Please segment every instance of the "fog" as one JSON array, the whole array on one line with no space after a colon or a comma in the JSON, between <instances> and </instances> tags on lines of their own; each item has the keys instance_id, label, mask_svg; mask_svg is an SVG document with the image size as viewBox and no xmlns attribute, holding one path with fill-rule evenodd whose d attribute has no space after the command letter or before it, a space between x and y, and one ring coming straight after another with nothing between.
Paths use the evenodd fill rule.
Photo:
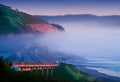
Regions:
<instances>
[{"instance_id":1,"label":"fog","mask_svg":"<svg viewBox=\"0 0 120 82\"><path fill-rule=\"evenodd\" d=\"M120 43L120 30L119 28L111 27L110 28L103 25L99 25L90 23L73 23L75 22L68 23L64 23L60 22L62 23L57 23L61 25L65 28L65 31L61 32L48 33L41 35L20 35L10 36L4 37L6 36L0 36L0 54L3 56L8 56L15 52L20 51L28 46L30 47L31 46L38 47L42 50L43 46L47 48L47 53L52 52L60 52L65 54L69 57L78 57L84 58L88 60L95 58L95 59L102 58L103 60L110 59L114 59L119 60L120 55L120 47L119 49ZM34 47L33 49L35 49ZM40 51L39 53L41 53ZM57 53L56 54L57 56Z\"/></svg>"},{"instance_id":2,"label":"fog","mask_svg":"<svg viewBox=\"0 0 120 82\"><path fill-rule=\"evenodd\" d=\"M120 28L118 27L108 27L104 25L98 25L96 22L95 24L91 23L79 23L71 22L67 23L59 22L61 23L57 23L61 25L65 28L65 31L61 32L48 33L37 35L27 34L29 35L24 35L4 36L0 36L0 56L11 59L13 61L27 61L31 62L45 61L43 62L50 61L61 61L61 57L63 59L62 62L70 63L76 65L81 65L85 67L94 69L98 71L98 69L102 69L102 74L104 70L104 74L105 73L109 75L118 76L118 73L120 73L120 69L119 71L120 65ZM115 73L116 74L111 74L111 73Z\"/></svg>"},{"instance_id":3,"label":"fog","mask_svg":"<svg viewBox=\"0 0 120 82\"><path fill-rule=\"evenodd\" d=\"M115 56L119 56L120 52L120 47L119 49L120 43L120 29L116 28L111 28L107 27L107 28L103 25L102 27L97 25L86 25L75 23L61 23L61 24L65 29L65 31L64 32L60 32L56 33L46 34L43 38L44 41L51 50L55 50L67 53L68 54L73 54L75 56L88 57L109 57L113 58Z\"/></svg>"}]
</instances>

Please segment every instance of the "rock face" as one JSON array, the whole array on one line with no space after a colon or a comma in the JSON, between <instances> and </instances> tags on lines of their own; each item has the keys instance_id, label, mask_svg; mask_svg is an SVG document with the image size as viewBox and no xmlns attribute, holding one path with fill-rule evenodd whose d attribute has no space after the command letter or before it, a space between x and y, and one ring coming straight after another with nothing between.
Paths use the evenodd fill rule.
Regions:
<instances>
[{"instance_id":1,"label":"rock face","mask_svg":"<svg viewBox=\"0 0 120 82\"><path fill-rule=\"evenodd\" d=\"M56 27L49 23L44 20L41 19L36 17L37 16L34 16L21 12L17 9L13 9L10 7L2 5L0 5L0 34L18 34L23 33L21 34L28 33L40 33L53 32L58 30L60 30L56 28Z\"/></svg>"},{"instance_id":2,"label":"rock face","mask_svg":"<svg viewBox=\"0 0 120 82\"><path fill-rule=\"evenodd\" d=\"M57 30L55 27L49 24L41 24L37 23L35 24L28 24L27 27L28 27L35 31L42 32L53 32Z\"/></svg>"}]
</instances>

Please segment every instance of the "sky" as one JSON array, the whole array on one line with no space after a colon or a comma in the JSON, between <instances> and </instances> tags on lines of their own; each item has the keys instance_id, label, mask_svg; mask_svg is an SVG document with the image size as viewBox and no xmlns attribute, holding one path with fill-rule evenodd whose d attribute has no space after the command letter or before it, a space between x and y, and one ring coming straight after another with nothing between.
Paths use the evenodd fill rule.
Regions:
<instances>
[{"instance_id":1,"label":"sky","mask_svg":"<svg viewBox=\"0 0 120 82\"><path fill-rule=\"evenodd\" d=\"M74 14L86 14L101 15L99 16L104 15L120 15L120 0L0 0L0 3L8 6L12 6L11 7L19 9L21 11L34 15L57 15Z\"/></svg>"}]
</instances>

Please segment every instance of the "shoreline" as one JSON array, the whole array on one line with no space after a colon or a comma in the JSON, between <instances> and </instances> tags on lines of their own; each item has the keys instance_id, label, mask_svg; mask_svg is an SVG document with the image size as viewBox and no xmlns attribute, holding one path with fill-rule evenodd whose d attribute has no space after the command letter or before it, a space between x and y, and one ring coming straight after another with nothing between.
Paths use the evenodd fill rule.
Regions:
<instances>
[{"instance_id":1,"label":"shoreline","mask_svg":"<svg viewBox=\"0 0 120 82\"><path fill-rule=\"evenodd\" d=\"M107 70L102 68L90 67L86 67L84 68L89 69L97 71L97 72L105 74L111 76L120 78L120 72L110 71L112 70Z\"/></svg>"},{"instance_id":2,"label":"shoreline","mask_svg":"<svg viewBox=\"0 0 120 82\"><path fill-rule=\"evenodd\" d=\"M76 66L79 70L84 72L87 73L95 78L100 82L120 82L120 78L118 77L107 75L103 73L96 71L98 70L89 69L79 65L76 65Z\"/></svg>"}]
</instances>

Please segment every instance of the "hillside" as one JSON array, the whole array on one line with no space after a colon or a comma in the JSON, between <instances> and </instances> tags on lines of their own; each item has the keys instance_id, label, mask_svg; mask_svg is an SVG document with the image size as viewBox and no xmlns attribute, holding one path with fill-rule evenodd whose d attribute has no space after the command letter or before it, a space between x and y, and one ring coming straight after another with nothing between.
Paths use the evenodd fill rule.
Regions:
<instances>
[{"instance_id":1,"label":"hillside","mask_svg":"<svg viewBox=\"0 0 120 82\"><path fill-rule=\"evenodd\" d=\"M74 66L70 64L61 63L60 66L56 67L54 71L54 76L57 78L64 79L68 81L69 82L97 82L97 80L91 76L79 70Z\"/></svg>"},{"instance_id":2,"label":"hillside","mask_svg":"<svg viewBox=\"0 0 120 82\"><path fill-rule=\"evenodd\" d=\"M39 33L43 32L41 33L49 32L53 32L58 30L56 27L49 23L44 20L38 18L34 16L21 12L17 9L12 9L11 7L5 6L0 4L0 34L12 34L27 33Z\"/></svg>"}]
</instances>

